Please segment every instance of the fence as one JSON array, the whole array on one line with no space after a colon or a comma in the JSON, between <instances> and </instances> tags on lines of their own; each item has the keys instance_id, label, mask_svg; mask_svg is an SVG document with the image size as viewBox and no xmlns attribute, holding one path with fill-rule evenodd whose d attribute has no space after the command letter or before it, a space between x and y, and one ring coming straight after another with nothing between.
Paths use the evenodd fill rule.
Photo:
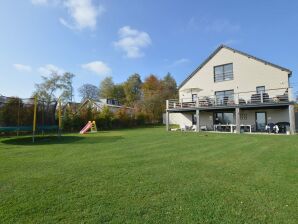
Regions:
<instances>
[{"instance_id":1,"label":"fence","mask_svg":"<svg viewBox=\"0 0 298 224\"><path fill-rule=\"evenodd\" d=\"M16 132L18 136L19 132L32 132L33 134L38 133L43 133L50 130L59 130L59 127L61 127L61 113L56 114L57 105L57 101L53 101L49 102L41 100L37 98L24 98L12 97L0 96L0 132Z\"/></svg>"}]
</instances>

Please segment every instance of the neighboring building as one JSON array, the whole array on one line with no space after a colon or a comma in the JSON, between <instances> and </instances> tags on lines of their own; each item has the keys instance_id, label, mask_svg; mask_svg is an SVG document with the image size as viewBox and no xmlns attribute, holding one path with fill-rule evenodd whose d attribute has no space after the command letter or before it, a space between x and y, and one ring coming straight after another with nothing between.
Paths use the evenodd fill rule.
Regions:
<instances>
[{"instance_id":1,"label":"neighboring building","mask_svg":"<svg viewBox=\"0 0 298 224\"><path fill-rule=\"evenodd\" d=\"M130 113L132 112L132 108L121 105L118 100L112 99L100 99L97 101L89 99L87 99L81 103L78 103L70 102L66 104L65 108L67 108L71 110L73 114L79 113L80 110L88 106L95 110L99 112L105 107L107 107L111 110L110 111L114 113L121 108L125 108L129 114Z\"/></svg>"},{"instance_id":2,"label":"neighboring building","mask_svg":"<svg viewBox=\"0 0 298 224\"><path fill-rule=\"evenodd\" d=\"M166 116L167 130L170 124L178 124L181 126L190 126L195 125L196 130L224 130L234 132L239 132L251 130L261 132L265 130L266 125L271 123L286 122L290 123L289 129L293 134L295 131L295 120L294 103L289 82L292 72L288 69L250 55L226 46L221 45L194 71L185 79L179 87L179 100L167 100L167 111Z\"/></svg>"}]
</instances>

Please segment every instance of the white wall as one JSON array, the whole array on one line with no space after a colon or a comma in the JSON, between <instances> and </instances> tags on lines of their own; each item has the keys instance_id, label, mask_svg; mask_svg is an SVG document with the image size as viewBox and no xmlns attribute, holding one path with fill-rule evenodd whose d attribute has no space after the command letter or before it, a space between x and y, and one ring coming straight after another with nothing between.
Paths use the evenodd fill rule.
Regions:
<instances>
[{"instance_id":1,"label":"white wall","mask_svg":"<svg viewBox=\"0 0 298 224\"><path fill-rule=\"evenodd\" d=\"M235 93L239 92L256 91L256 86L265 86L266 89L287 88L289 87L288 80L288 72L284 71L243 55L226 48L223 48L206 64L189 80L179 89L179 98L191 98L191 93L184 90L191 88L200 88L202 91L197 92L198 96L211 96L215 95L215 91L229 90L233 89ZM214 83L214 66L225 64L233 62L233 72L234 80L218 82ZM274 95L283 94L285 90L281 90L281 92Z\"/></svg>"},{"instance_id":2,"label":"white wall","mask_svg":"<svg viewBox=\"0 0 298 224\"><path fill-rule=\"evenodd\" d=\"M190 113L170 113L169 118L169 124L176 124L180 126L187 125L187 126L191 126L192 124L192 114ZM207 126L208 129L213 129L213 113L211 112L200 112L200 126ZM163 114L163 122L165 125L165 114Z\"/></svg>"},{"instance_id":3,"label":"white wall","mask_svg":"<svg viewBox=\"0 0 298 224\"><path fill-rule=\"evenodd\" d=\"M192 115L189 113L170 113L169 118L169 124L175 124L180 126L184 125L191 126L192 124ZM163 122L165 125L166 118L166 114L163 114Z\"/></svg>"}]
</instances>

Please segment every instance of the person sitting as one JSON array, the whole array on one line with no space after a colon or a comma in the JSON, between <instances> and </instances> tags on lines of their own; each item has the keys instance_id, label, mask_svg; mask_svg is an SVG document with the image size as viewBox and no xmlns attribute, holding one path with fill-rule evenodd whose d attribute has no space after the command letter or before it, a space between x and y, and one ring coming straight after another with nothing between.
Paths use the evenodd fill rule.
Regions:
<instances>
[{"instance_id":1,"label":"person sitting","mask_svg":"<svg viewBox=\"0 0 298 224\"><path fill-rule=\"evenodd\" d=\"M265 126L265 130L269 133L272 133L274 130L274 123L269 123Z\"/></svg>"},{"instance_id":2,"label":"person sitting","mask_svg":"<svg viewBox=\"0 0 298 224\"><path fill-rule=\"evenodd\" d=\"M275 125L273 128L273 129L276 134L279 133L279 129L278 125Z\"/></svg>"}]
</instances>

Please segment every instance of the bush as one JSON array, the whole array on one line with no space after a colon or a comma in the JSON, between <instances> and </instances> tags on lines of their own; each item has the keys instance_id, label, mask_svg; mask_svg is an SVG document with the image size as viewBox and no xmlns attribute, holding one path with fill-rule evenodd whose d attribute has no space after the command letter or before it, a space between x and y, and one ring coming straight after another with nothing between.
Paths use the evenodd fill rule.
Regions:
<instances>
[{"instance_id":1,"label":"bush","mask_svg":"<svg viewBox=\"0 0 298 224\"><path fill-rule=\"evenodd\" d=\"M144 125L150 122L149 116L145 113L141 111L135 112L129 111L125 108L119 108L114 114L106 105L101 112L94 111L90 108L82 109L79 114L72 114L71 111L65 110L63 118L63 129L67 131L79 131L85 126L87 122L95 120L98 130L106 130L118 128L126 128Z\"/></svg>"}]
</instances>

